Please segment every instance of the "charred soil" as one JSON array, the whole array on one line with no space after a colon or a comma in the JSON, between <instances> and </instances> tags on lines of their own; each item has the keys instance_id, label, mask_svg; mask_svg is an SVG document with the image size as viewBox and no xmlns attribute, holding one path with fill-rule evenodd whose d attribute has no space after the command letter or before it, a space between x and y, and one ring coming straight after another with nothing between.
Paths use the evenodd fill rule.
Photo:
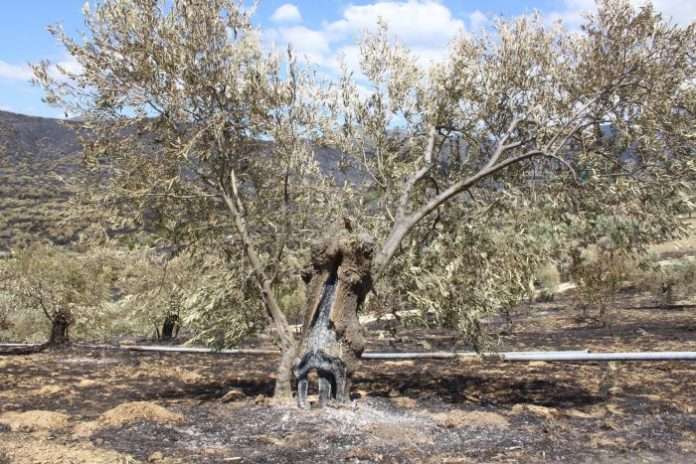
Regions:
<instances>
[{"instance_id":1,"label":"charred soil","mask_svg":"<svg viewBox=\"0 0 696 464\"><path fill-rule=\"evenodd\" d=\"M442 360L392 361L363 361L354 378L350 404L300 410L293 403L277 404L272 401L276 356L151 353L73 348L21 356L0 356L0 463L115 463L154 462L169 463L404 462L541 462L562 460L576 462L696 462L696 365L685 362L597 363L512 363ZM696 310L630 309L646 305L624 298L613 313L610 327L577 320L568 300L520 308L511 327L503 321L492 322L488 328L501 334L501 350L590 349L596 351L695 350ZM457 338L445 332L411 331L386 332L375 323L368 333L368 351L382 350L397 341L403 349L452 348ZM254 345L266 343L256 338Z\"/></svg>"}]
</instances>

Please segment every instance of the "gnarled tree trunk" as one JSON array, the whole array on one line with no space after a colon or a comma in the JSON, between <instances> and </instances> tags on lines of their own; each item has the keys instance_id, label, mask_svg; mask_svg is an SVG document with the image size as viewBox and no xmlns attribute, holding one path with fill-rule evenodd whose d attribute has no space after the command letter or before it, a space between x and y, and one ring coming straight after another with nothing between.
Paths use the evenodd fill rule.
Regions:
<instances>
[{"instance_id":1,"label":"gnarled tree trunk","mask_svg":"<svg viewBox=\"0 0 696 464\"><path fill-rule=\"evenodd\" d=\"M51 320L51 331L49 340L46 346L55 347L66 346L70 344L69 330L75 321L69 309L62 309L53 316Z\"/></svg>"},{"instance_id":2,"label":"gnarled tree trunk","mask_svg":"<svg viewBox=\"0 0 696 464\"><path fill-rule=\"evenodd\" d=\"M320 405L333 398L341 402L349 401L350 380L358 365L364 346L364 339L357 313L371 287L372 241L370 237L344 234L324 239L312 247L312 268L307 276L308 288L307 304L303 329L302 339L294 365L293 371L298 381L298 402L301 408L307 408L308 375L311 370L316 370L319 380L319 391Z\"/></svg>"},{"instance_id":3,"label":"gnarled tree trunk","mask_svg":"<svg viewBox=\"0 0 696 464\"><path fill-rule=\"evenodd\" d=\"M165 342L170 342L178 335L179 323L179 316L176 314L168 314L165 318L163 323L160 337L160 341Z\"/></svg>"}]
</instances>

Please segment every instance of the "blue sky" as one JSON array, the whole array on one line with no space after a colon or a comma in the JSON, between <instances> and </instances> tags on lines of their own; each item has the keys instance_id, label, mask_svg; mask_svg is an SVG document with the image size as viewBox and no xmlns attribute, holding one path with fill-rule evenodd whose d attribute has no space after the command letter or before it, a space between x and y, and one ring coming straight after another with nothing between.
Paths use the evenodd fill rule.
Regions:
<instances>
[{"instance_id":1,"label":"blue sky","mask_svg":"<svg viewBox=\"0 0 696 464\"><path fill-rule=\"evenodd\" d=\"M353 44L355 33L373 26L377 17L382 17L389 23L391 30L426 61L437 59L442 53L450 38L460 31L470 32L485 26L487 18L490 14L516 15L538 9L551 20L561 19L572 28L579 24L582 13L594 7L594 0L355 0L262 0L253 21L260 27L267 42L283 46L291 41L297 52L316 62L329 72L336 67L336 53L343 52L349 64L356 61L356 50ZM77 66L47 32L46 26L61 21L67 32L73 35L82 30L82 9L86 0L1 0L2 10L0 17L0 109L25 114L53 117L62 117L62 111L48 107L41 102L41 91L27 82L31 75L27 63L46 58L69 67ZM685 24L696 18L696 0L654 0L655 6L679 24ZM638 5L645 0L630 0Z\"/></svg>"}]
</instances>

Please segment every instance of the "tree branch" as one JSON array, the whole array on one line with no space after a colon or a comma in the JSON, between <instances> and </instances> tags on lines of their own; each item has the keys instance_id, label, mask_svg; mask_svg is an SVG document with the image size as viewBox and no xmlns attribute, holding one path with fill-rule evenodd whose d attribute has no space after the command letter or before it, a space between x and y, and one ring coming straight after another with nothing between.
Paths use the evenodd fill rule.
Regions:
<instances>
[{"instance_id":1,"label":"tree branch","mask_svg":"<svg viewBox=\"0 0 696 464\"><path fill-rule=\"evenodd\" d=\"M377 281L381 276L397 250L402 240L419 221L457 194L468 189L481 180L504 168L535 156L548 154L541 150L531 150L524 153L491 166L485 167L472 176L454 184L436 196L409 216L395 223L388 237L373 263L373 281Z\"/></svg>"},{"instance_id":2,"label":"tree branch","mask_svg":"<svg viewBox=\"0 0 696 464\"><path fill-rule=\"evenodd\" d=\"M491 157L489 161L486 165L484 169L492 167L498 160L501 155L505 152L511 149L521 145L521 142L515 142L507 145L507 141L517 126L522 120L521 118L515 118L511 123L503 136L497 144L496 149L494 153Z\"/></svg>"},{"instance_id":3,"label":"tree branch","mask_svg":"<svg viewBox=\"0 0 696 464\"><path fill-rule=\"evenodd\" d=\"M406 182L399 200L396 217L396 222L400 221L405 217L406 211L412 190L416 183L424 177L430 169L432 164L432 158L436 133L436 129L434 126L429 130L427 146L423 156L423 166L410 177Z\"/></svg>"},{"instance_id":4,"label":"tree branch","mask_svg":"<svg viewBox=\"0 0 696 464\"><path fill-rule=\"evenodd\" d=\"M250 263L258 286L261 292L267 310L269 315L273 321L283 346L283 351L291 349L295 346L295 342L285 315L280 308L272 288L271 281L265 274L263 266L249 235L246 222L237 205L241 205L241 201L237 194L238 192L234 171L230 171L230 179L232 191L235 197L233 201L224 185L220 182L219 189L226 204L234 218L236 228L240 235L242 240L245 252Z\"/></svg>"}]
</instances>

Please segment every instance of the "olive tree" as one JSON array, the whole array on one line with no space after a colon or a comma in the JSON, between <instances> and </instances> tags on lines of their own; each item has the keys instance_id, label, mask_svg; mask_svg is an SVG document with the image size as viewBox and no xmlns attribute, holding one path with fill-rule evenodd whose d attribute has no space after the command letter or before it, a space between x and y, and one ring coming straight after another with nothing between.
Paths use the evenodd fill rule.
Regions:
<instances>
[{"instance_id":1,"label":"olive tree","mask_svg":"<svg viewBox=\"0 0 696 464\"><path fill-rule=\"evenodd\" d=\"M262 47L259 33L250 23L250 13L233 0L155 2L138 0L110 0L99 3L94 11L85 7L85 24L89 33L75 41L56 26L51 30L83 68L79 75L62 70L63 79L53 80L48 61L35 65L36 81L47 90L46 102L62 106L83 118L85 152L95 168L105 168L107 178L114 181L108 196L111 204L133 208L169 236L193 244L218 236L217 245L232 257L243 253L251 279L274 325L284 354L277 376L276 394L290 395L291 365L296 343L274 292L294 270L286 263L300 260L310 237L320 230L322 211L330 210L340 192L329 186L308 141L321 134L325 112L321 110L320 88L311 71L298 65L290 50L284 54L266 52ZM98 163L99 158L108 158L110 163Z\"/></svg>"},{"instance_id":2,"label":"olive tree","mask_svg":"<svg viewBox=\"0 0 696 464\"><path fill-rule=\"evenodd\" d=\"M8 318L9 312L4 303L0 305L0 330L4 330L10 327L10 323ZM0 298L4 299L7 297L3 295Z\"/></svg>"},{"instance_id":3,"label":"olive tree","mask_svg":"<svg viewBox=\"0 0 696 464\"><path fill-rule=\"evenodd\" d=\"M80 254L61 249L55 246L36 243L18 252L10 259L0 261L0 303L8 315L24 311L38 310L44 315L50 324L50 332L47 343L42 347L57 347L71 344L70 329L81 319L88 319L101 309L103 304L110 299L113 277L110 254L103 250L95 250L89 254Z\"/></svg>"},{"instance_id":4,"label":"olive tree","mask_svg":"<svg viewBox=\"0 0 696 464\"><path fill-rule=\"evenodd\" d=\"M253 310L257 305L249 301L256 296L241 284L245 277L239 274L240 267L228 262L208 249L204 254L196 250L185 250L173 256L156 252L150 248L130 254L130 260L121 271L118 286L122 297L120 302L129 319L140 322L139 326L153 328L158 340L169 342L174 339L182 328L187 330L189 342L202 341L209 345L222 347L233 342L253 329L258 318ZM234 312L229 308L238 308Z\"/></svg>"},{"instance_id":5,"label":"olive tree","mask_svg":"<svg viewBox=\"0 0 696 464\"><path fill-rule=\"evenodd\" d=\"M568 33L559 23L549 26L537 15L497 20L490 31L456 38L444 60L426 68L383 27L360 40L361 77L345 68L336 83L318 81L310 67L299 65L292 55L265 51L242 3L230 0L154 2L150 0L106 0L84 13L87 33L75 40L57 27L50 29L82 67L80 74L63 70L60 81L52 77L48 61L34 65L36 82L44 87L47 101L82 117L86 131L85 148L92 160L107 156L114 162L94 165L109 168L113 203L136 202L138 211L155 211L159 226L192 247L216 237L219 248L243 253L252 279L277 332L283 354L276 377L276 395L290 395L291 365L298 348L277 298L277 289L296 278L296 270L312 261L304 276L309 285L306 311L311 325L316 314L354 314L363 305L371 289L382 295L409 280L402 272L441 271L445 259L455 258L445 273L453 282L471 267L494 262L503 269L467 273L466 300L451 297L454 287L432 293L438 306L459 305L451 309L470 321L495 293L495 280L504 275L507 282L519 281L531 263L523 255L550 252L550 245L534 244L532 226L538 220L550 241L609 211L636 225L644 238L650 230L668 234L679 230L673 214L683 203L670 201L692 180L691 138L682 136L672 149L672 141L688 119L680 104L693 87L694 26L679 28L664 22L649 5L636 11L626 2L602 1L579 33ZM504 250L513 234L488 239L486 220L493 227L512 227L524 235L509 252L488 260L492 252ZM310 250L313 239L327 234L331 236ZM354 333L354 324L328 323ZM423 302L418 286L405 291ZM325 154L331 154L335 169L327 168ZM352 345L358 356L362 348L357 337ZM640 200L655 206L641 211ZM496 307L511 299L500 297Z\"/></svg>"},{"instance_id":6,"label":"olive tree","mask_svg":"<svg viewBox=\"0 0 696 464\"><path fill-rule=\"evenodd\" d=\"M378 240L366 284L354 287L363 293L376 284L382 293L399 289L416 308L425 309L469 332L480 333L480 316L506 309L525 292L525 284L542 257L557 257L568 244L585 246L607 240L626 251L639 250L649 244L684 232L677 215L688 207L693 178L693 137L689 143L688 110L682 110L694 85L693 55L696 27L678 28L665 22L649 5L636 11L626 2L600 2L597 14L588 18L580 33L566 32L560 24L547 26L541 17L535 15L496 21L491 32L455 39L445 60L424 71L415 56L391 38L385 26L361 40L361 69L369 92L361 92L347 68L332 106L338 115L332 136L349 164L364 173L364 190L371 190L373 201L355 205L354 213ZM324 358L313 358L311 337L321 338L324 333L309 331L299 367L309 358L320 372L329 364ZM347 283L356 266L351 259L335 264L341 289L341 273ZM335 297L332 315L343 300L360 305L362 293L351 299ZM340 347L355 346L354 336ZM321 297L307 302L321 306ZM326 276L326 288L334 287Z\"/></svg>"}]
</instances>

